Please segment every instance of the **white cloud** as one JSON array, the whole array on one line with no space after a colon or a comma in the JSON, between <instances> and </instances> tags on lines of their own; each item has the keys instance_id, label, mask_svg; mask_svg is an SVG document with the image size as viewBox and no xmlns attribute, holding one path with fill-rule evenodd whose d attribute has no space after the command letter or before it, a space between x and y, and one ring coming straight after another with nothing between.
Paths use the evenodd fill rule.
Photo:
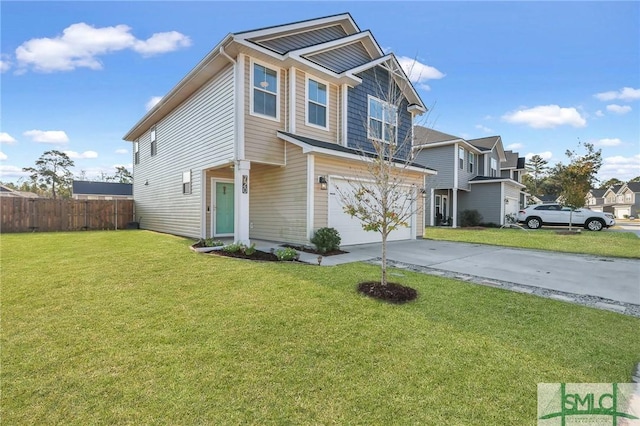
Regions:
<instances>
[{"instance_id":1,"label":"white cloud","mask_svg":"<svg viewBox=\"0 0 640 426\"><path fill-rule=\"evenodd\" d=\"M114 153L119 154L127 154L130 152L127 149L121 148L114 151L116 152Z\"/></svg>"},{"instance_id":2,"label":"white cloud","mask_svg":"<svg viewBox=\"0 0 640 426\"><path fill-rule=\"evenodd\" d=\"M479 124L474 127L480 130L485 133L492 133L493 131L492 129L487 127L480 124Z\"/></svg>"},{"instance_id":3,"label":"white cloud","mask_svg":"<svg viewBox=\"0 0 640 426\"><path fill-rule=\"evenodd\" d=\"M604 138L599 140L593 143L596 146L610 147L617 146L621 145L622 141L618 138Z\"/></svg>"},{"instance_id":4,"label":"white cloud","mask_svg":"<svg viewBox=\"0 0 640 426\"><path fill-rule=\"evenodd\" d=\"M8 159L7 155L0 151L0 161L3 161Z\"/></svg>"},{"instance_id":5,"label":"white cloud","mask_svg":"<svg viewBox=\"0 0 640 426\"><path fill-rule=\"evenodd\" d=\"M397 57L397 59L400 65L409 78L411 82L426 90L430 90L430 87L426 84L428 80L440 79L446 75L434 67L418 62L416 59L403 56Z\"/></svg>"},{"instance_id":6,"label":"white cloud","mask_svg":"<svg viewBox=\"0 0 640 426\"><path fill-rule=\"evenodd\" d=\"M11 62L6 55L2 55L0 58L0 73L3 73L7 71L11 68Z\"/></svg>"},{"instance_id":7,"label":"white cloud","mask_svg":"<svg viewBox=\"0 0 640 426\"><path fill-rule=\"evenodd\" d=\"M557 105L544 105L527 109L523 109L508 113L502 116L505 121L516 124L525 124L533 128L553 128L564 125L570 125L574 127L582 127L586 126L586 119L574 108L564 108Z\"/></svg>"},{"instance_id":8,"label":"white cloud","mask_svg":"<svg viewBox=\"0 0 640 426\"><path fill-rule=\"evenodd\" d=\"M40 38L28 40L16 49L16 57L18 64L23 70L30 67L36 71L43 72L66 71L81 67L89 68L95 70L103 68L98 56L127 49L131 49L146 56L172 51L191 44L190 38L174 31L166 33L156 33L146 40L138 40L131 33L131 28L125 25L97 28L84 23L77 23L71 25L63 30L63 34L52 38Z\"/></svg>"},{"instance_id":9,"label":"white cloud","mask_svg":"<svg viewBox=\"0 0 640 426\"><path fill-rule=\"evenodd\" d=\"M9 134L5 132L0 132L0 143L5 144L13 144L17 142L15 138L14 138Z\"/></svg>"},{"instance_id":10,"label":"white cloud","mask_svg":"<svg viewBox=\"0 0 640 426\"><path fill-rule=\"evenodd\" d=\"M595 115L598 117L603 117L604 115L604 114L601 110L597 110L599 111L596 111Z\"/></svg>"},{"instance_id":11,"label":"white cloud","mask_svg":"<svg viewBox=\"0 0 640 426\"><path fill-rule=\"evenodd\" d=\"M154 96L149 99L149 100L145 105L146 111L148 111L152 109L162 98L161 96Z\"/></svg>"},{"instance_id":12,"label":"white cloud","mask_svg":"<svg viewBox=\"0 0 640 426\"><path fill-rule=\"evenodd\" d=\"M631 107L627 105L623 106L615 104L611 104L606 106L607 111L613 112L613 113L622 115L627 113L631 111L632 109Z\"/></svg>"},{"instance_id":13,"label":"white cloud","mask_svg":"<svg viewBox=\"0 0 640 426\"><path fill-rule=\"evenodd\" d=\"M29 176L27 172L22 171L22 168L10 165L0 165L0 176L2 180L7 180L16 179Z\"/></svg>"},{"instance_id":14,"label":"white cloud","mask_svg":"<svg viewBox=\"0 0 640 426\"><path fill-rule=\"evenodd\" d=\"M73 151L68 150L66 151L62 151L70 157L68 158L75 159L91 159L96 158L98 157L98 153L94 151L91 151L91 150L80 153Z\"/></svg>"},{"instance_id":15,"label":"white cloud","mask_svg":"<svg viewBox=\"0 0 640 426\"><path fill-rule=\"evenodd\" d=\"M617 91L611 91L599 93L593 96L602 101L619 100L625 101L629 101L640 100L640 89L636 89L629 87L625 87Z\"/></svg>"},{"instance_id":16,"label":"white cloud","mask_svg":"<svg viewBox=\"0 0 640 426\"><path fill-rule=\"evenodd\" d=\"M70 140L64 131L54 131L30 130L23 133L25 137L26 136L30 138L35 142L43 143L60 144L65 144Z\"/></svg>"},{"instance_id":17,"label":"white cloud","mask_svg":"<svg viewBox=\"0 0 640 426\"><path fill-rule=\"evenodd\" d=\"M514 143L506 146L506 149L509 150L516 150L521 149L525 146L521 143Z\"/></svg>"},{"instance_id":18,"label":"white cloud","mask_svg":"<svg viewBox=\"0 0 640 426\"><path fill-rule=\"evenodd\" d=\"M640 154L630 157L616 156L603 158L603 163L598 174L599 179L603 181L613 178L617 178L623 181L627 181L635 177L640 176Z\"/></svg>"},{"instance_id":19,"label":"white cloud","mask_svg":"<svg viewBox=\"0 0 640 426\"><path fill-rule=\"evenodd\" d=\"M532 156L537 155L544 159L544 160L549 161L553 156L552 152L548 151L544 151L546 152L532 153L527 153L525 156L526 160L529 160Z\"/></svg>"}]
</instances>

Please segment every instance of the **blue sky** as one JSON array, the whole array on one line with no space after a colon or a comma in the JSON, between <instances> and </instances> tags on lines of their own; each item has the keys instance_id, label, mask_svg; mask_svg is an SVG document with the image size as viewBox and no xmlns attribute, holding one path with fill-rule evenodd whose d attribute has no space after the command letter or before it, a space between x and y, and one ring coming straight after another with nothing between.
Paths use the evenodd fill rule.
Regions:
<instances>
[{"instance_id":1,"label":"blue sky","mask_svg":"<svg viewBox=\"0 0 640 426\"><path fill-rule=\"evenodd\" d=\"M565 150L578 148L578 141L591 142L601 149L605 161L598 177L628 180L640 174L640 2L204 2L0 2L1 27L0 181L18 181L22 167L30 167L45 150L56 149L67 152L74 159L76 175L84 170L90 180L103 172L112 175L119 164L131 168L131 144L121 138L144 114L152 101L165 94L227 34L349 11L361 30L370 29L381 47L413 62L421 74L415 78L415 87L431 111L423 123L444 132L468 138L501 135L505 146L523 155L540 154L552 164L566 160Z\"/></svg>"}]
</instances>

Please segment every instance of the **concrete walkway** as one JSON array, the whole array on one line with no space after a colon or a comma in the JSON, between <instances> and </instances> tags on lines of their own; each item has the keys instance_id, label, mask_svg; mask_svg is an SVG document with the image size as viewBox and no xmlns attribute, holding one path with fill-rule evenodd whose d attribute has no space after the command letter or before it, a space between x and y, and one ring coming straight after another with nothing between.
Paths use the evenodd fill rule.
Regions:
<instances>
[{"instance_id":1,"label":"concrete walkway","mask_svg":"<svg viewBox=\"0 0 640 426\"><path fill-rule=\"evenodd\" d=\"M388 242L388 259L402 264L459 274L468 274L485 279L579 295L592 296L628 304L640 305L640 260L609 258L510 248L486 245L427 240L419 240ZM376 243L341 247L349 254L325 257L322 260L322 267L360 261L370 261L381 257L380 244ZM317 255L301 253L301 260L310 263L317 263ZM257 247L263 250L268 247L274 247L273 243L257 242Z\"/></svg>"}]
</instances>

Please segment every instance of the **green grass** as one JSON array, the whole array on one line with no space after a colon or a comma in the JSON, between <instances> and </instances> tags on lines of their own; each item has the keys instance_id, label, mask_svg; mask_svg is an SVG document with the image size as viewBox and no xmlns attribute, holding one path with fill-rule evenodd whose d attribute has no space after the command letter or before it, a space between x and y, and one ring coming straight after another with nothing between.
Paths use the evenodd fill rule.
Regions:
<instances>
[{"instance_id":1,"label":"green grass","mask_svg":"<svg viewBox=\"0 0 640 426\"><path fill-rule=\"evenodd\" d=\"M379 270L368 263L326 267L286 263L262 263L191 253L186 239L143 231L110 231L2 235L1 419L3 424L370 424L535 424L537 382L628 382L640 352L640 319L503 290L404 271L394 271L393 280L418 289L419 299L406 305L390 305L361 296L354 290L357 282L377 278Z\"/></svg>"},{"instance_id":2,"label":"green grass","mask_svg":"<svg viewBox=\"0 0 640 426\"><path fill-rule=\"evenodd\" d=\"M493 228L477 229L429 227L425 229L424 238L428 239L496 245L502 246L553 251L570 253L587 254L610 257L635 258L640 258L640 239L636 234L629 232L594 232L584 231L578 234L562 235L553 230L536 230L504 229Z\"/></svg>"}]
</instances>

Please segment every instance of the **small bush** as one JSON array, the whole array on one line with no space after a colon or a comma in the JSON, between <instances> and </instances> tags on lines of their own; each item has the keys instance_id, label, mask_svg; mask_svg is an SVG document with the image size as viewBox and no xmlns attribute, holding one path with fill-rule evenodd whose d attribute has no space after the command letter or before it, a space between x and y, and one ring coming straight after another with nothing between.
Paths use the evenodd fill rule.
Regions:
<instances>
[{"instance_id":1,"label":"small bush","mask_svg":"<svg viewBox=\"0 0 640 426\"><path fill-rule=\"evenodd\" d=\"M223 247L222 251L223 250L230 253L244 253L247 248L247 246L241 243L233 243Z\"/></svg>"},{"instance_id":2,"label":"small bush","mask_svg":"<svg viewBox=\"0 0 640 426\"><path fill-rule=\"evenodd\" d=\"M281 248L276 250L274 254L275 254L279 261L291 261L297 258L298 254L296 250L291 248L286 247L288 248Z\"/></svg>"},{"instance_id":3,"label":"small bush","mask_svg":"<svg viewBox=\"0 0 640 426\"><path fill-rule=\"evenodd\" d=\"M203 240L203 246L206 247L214 247L223 246L224 244L222 241L214 239L215 238L207 238Z\"/></svg>"},{"instance_id":4,"label":"small bush","mask_svg":"<svg viewBox=\"0 0 640 426\"><path fill-rule=\"evenodd\" d=\"M250 247L244 247L244 253L245 255L250 256L254 254L256 252L255 243L252 243Z\"/></svg>"},{"instance_id":5,"label":"small bush","mask_svg":"<svg viewBox=\"0 0 640 426\"><path fill-rule=\"evenodd\" d=\"M482 219L482 215L476 210L465 210L460 213L460 225L463 227L470 227L477 226L481 223Z\"/></svg>"},{"instance_id":6,"label":"small bush","mask_svg":"<svg viewBox=\"0 0 640 426\"><path fill-rule=\"evenodd\" d=\"M316 249L319 253L324 253L340 249L341 238L338 231L334 228L324 227L316 230L313 236L310 241L315 245Z\"/></svg>"}]
</instances>

